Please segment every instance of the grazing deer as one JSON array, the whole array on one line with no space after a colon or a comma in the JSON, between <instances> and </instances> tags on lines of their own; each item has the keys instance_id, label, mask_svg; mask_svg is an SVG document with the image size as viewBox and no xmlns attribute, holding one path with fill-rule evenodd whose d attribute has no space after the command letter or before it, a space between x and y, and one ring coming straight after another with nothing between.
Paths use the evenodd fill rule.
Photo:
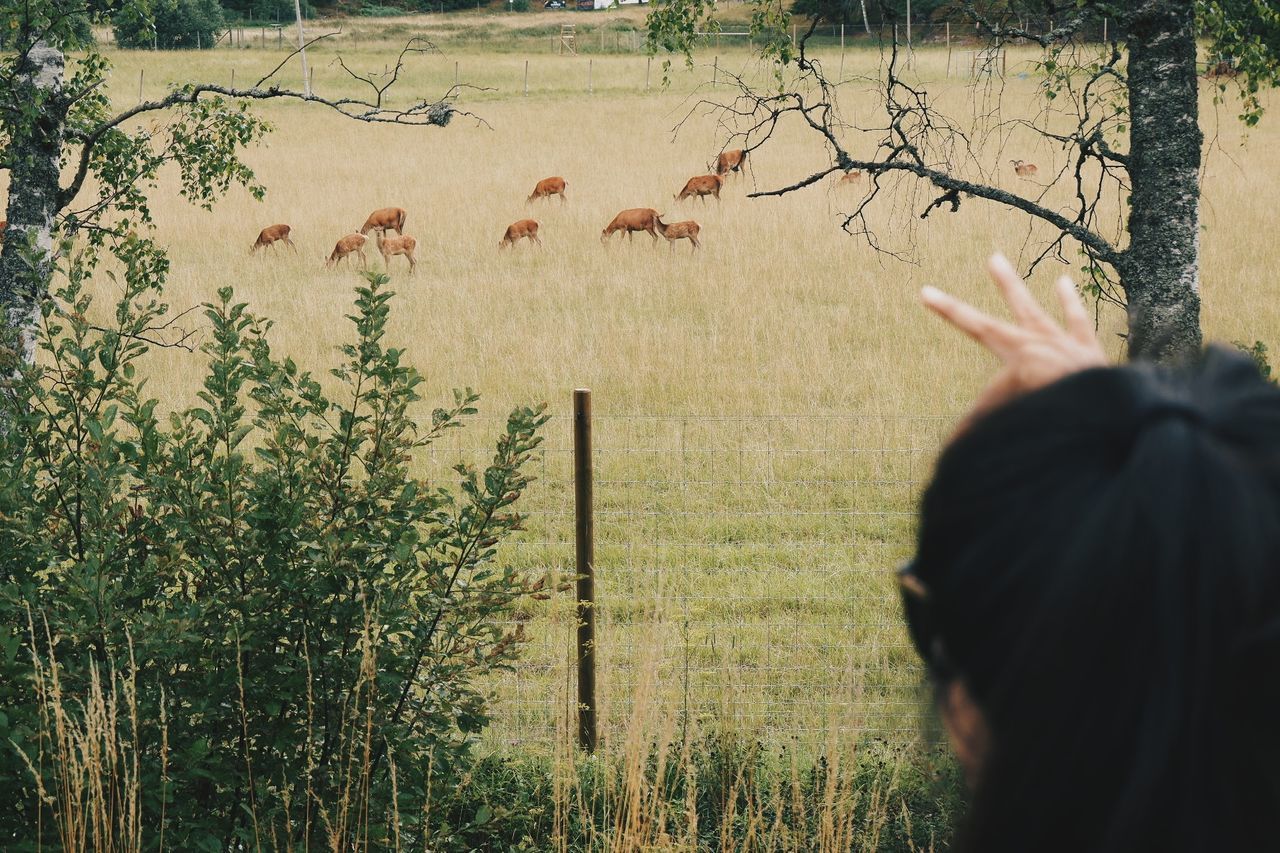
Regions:
<instances>
[{"instance_id":1,"label":"grazing deer","mask_svg":"<svg viewBox=\"0 0 1280 853\"><path fill-rule=\"evenodd\" d=\"M512 246L521 239L528 238L531 242L541 246L541 241L538 235L539 223L532 219L522 219L508 226L502 239L498 245L499 249Z\"/></svg>"},{"instance_id":2,"label":"grazing deer","mask_svg":"<svg viewBox=\"0 0 1280 853\"><path fill-rule=\"evenodd\" d=\"M287 245L296 252L296 247L290 238L291 228L288 224L276 224L262 229L251 249L251 254L264 247L273 246L278 241Z\"/></svg>"},{"instance_id":3,"label":"grazing deer","mask_svg":"<svg viewBox=\"0 0 1280 853\"><path fill-rule=\"evenodd\" d=\"M398 235L403 235L403 228L406 217L406 211L397 207L390 207L377 210L371 213L359 231L360 234L367 235L370 230L395 230Z\"/></svg>"},{"instance_id":4,"label":"grazing deer","mask_svg":"<svg viewBox=\"0 0 1280 853\"><path fill-rule=\"evenodd\" d=\"M606 243L614 232L623 231L629 240L633 238L633 233L640 231L649 232L655 244L658 240L657 223L660 215L656 210L647 208L637 208L620 211L602 232L601 240Z\"/></svg>"},{"instance_id":5,"label":"grazing deer","mask_svg":"<svg viewBox=\"0 0 1280 853\"><path fill-rule=\"evenodd\" d=\"M719 175L699 175L689 179L682 190L673 197L677 202L689 197L700 197L705 205L705 198L709 195L714 196L719 202L721 189L725 179Z\"/></svg>"},{"instance_id":6,"label":"grazing deer","mask_svg":"<svg viewBox=\"0 0 1280 853\"><path fill-rule=\"evenodd\" d=\"M668 240L670 249L674 251L674 242L681 239L688 239L691 243L691 253L700 248L699 235L701 226L695 221L691 220L667 224L659 216L656 220L656 228L661 235Z\"/></svg>"},{"instance_id":7,"label":"grazing deer","mask_svg":"<svg viewBox=\"0 0 1280 853\"><path fill-rule=\"evenodd\" d=\"M353 233L338 240L331 254L325 264L325 268L334 268L338 263L354 253L360 257L362 269L367 269L367 260L363 250L368 238L364 235L359 233Z\"/></svg>"},{"instance_id":8,"label":"grazing deer","mask_svg":"<svg viewBox=\"0 0 1280 853\"><path fill-rule=\"evenodd\" d=\"M740 172L746 163L748 151L741 149L736 149L719 153L716 164L715 173L719 176L724 177L733 172Z\"/></svg>"},{"instance_id":9,"label":"grazing deer","mask_svg":"<svg viewBox=\"0 0 1280 853\"><path fill-rule=\"evenodd\" d=\"M1239 69L1235 67L1231 61L1227 60L1223 60L1218 62L1207 70L1205 76L1211 79L1227 77L1232 78L1238 77Z\"/></svg>"},{"instance_id":10,"label":"grazing deer","mask_svg":"<svg viewBox=\"0 0 1280 853\"><path fill-rule=\"evenodd\" d=\"M567 185L563 178L558 176L543 179L539 181L528 198L526 203L531 203L537 199L548 198L553 195L558 195L562 203L566 200L565 189Z\"/></svg>"},{"instance_id":11,"label":"grazing deer","mask_svg":"<svg viewBox=\"0 0 1280 853\"><path fill-rule=\"evenodd\" d=\"M1038 171L1037 166L1032 163L1028 163L1021 160L1012 160L1011 162L1014 167L1016 174L1020 177L1028 178L1036 175Z\"/></svg>"},{"instance_id":12,"label":"grazing deer","mask_svg":"<svg viewBox=\"0 0 1280 853\"><path fill-rule=\"evenodd\" d=\"M391 257L397 255L404 255L409 262L411 274L416 272L416 260L415 256L416 244L416 239L411 236L405 235L387 238L384 230L378 230L375 235L377 246L384 259L384 266L389 271L389 262Z\"/></svg>"}]
</instances>

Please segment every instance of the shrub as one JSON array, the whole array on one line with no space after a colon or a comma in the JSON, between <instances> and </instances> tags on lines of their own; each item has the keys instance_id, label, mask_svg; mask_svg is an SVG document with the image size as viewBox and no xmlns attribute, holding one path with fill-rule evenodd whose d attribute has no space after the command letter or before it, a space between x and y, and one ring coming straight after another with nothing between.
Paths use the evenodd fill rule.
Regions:
<instances>
[{"instance_id":1,"label":"shrub","mask_svg":"<svg viewBox=\"0 0 1280 853\"><path fill-rule=\"evenodd\" d=\"M522 13L531 11L531 5L530 0L512 0L511 6L513 11Z\"/></svg>"},{"instance_id":2,"label":"shrub","mask_svg":"<svg viewBox=\"0 0 1280 853\"><path fill-rule=\"evenodd\" d=\"M392 17L406 14L404 9L366 2L361 5L358 15L369 17Z\"/></svg>"},{"instance_id":3,"label":"shrub","mask_svg":"<svg viewBox=\"0 0 1280 853\"><path fill-rule=\"evenodd\" d=\"M113 18L113 29L118 46L126 48L149 48L176 49L211 48L218 35L226 27L221 5L215 0L130 0L119 9Z\"/></svg>"},{"instance_id":4,"label":"shrub","mask_svg":"<svg viewBox=\"0 0 1280 853\"><path fill-rule=\"evenodd\" d=\"M0 836L19 846L91 817L96 796L131 820L104 820L119 846L197 850L355 847L358 843L449 850L458 832L425 807L434 791L454 789L471 768L473 743L488 720L479 678L512 664L524 634L509 628L508 609L542 583L493 563L499 543L522 525L516 507L545 416L539 407L514 410L486 468L457 465L457 490L413 474L424 448L475 411L476 395L463 390L419 427L415 414L421 377L383 337L392 299L385 275L357 288L351 338L326 383L272 352L265 335L270 326L224 289L206 309L205 375L196 405L165 416L146 394L135 367L166 323L148 285L156 271L129 268L125 298L112 314L94 309L84 270L73 269L44 309L41 365L6 383L0 448L0 737L9 757L0 763ZM113 757L85 771L85 756Z\"/></svg>"},{"instance_id":5,"label":"shrub","mask_svg":"<svg viewBox=\"0 0 1280 853\"><path fill-rule=\"evenodd\" d=\"M1259 340L1255 340L1251 346L1241 341L1235 341L1234 346L1239 350L1253 359L1261 375L1269 381L1275 381L1269 359L1269 351L1267 345Z\"/></svg>"}]
</instances>

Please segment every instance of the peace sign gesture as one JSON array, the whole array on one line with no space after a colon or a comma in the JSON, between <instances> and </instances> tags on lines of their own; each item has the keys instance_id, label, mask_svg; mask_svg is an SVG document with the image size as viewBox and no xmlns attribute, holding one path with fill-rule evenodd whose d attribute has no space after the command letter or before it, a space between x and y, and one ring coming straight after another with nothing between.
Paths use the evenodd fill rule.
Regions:
<instances>
[{"instance_id":1,"label":"peace sign gesture","mask_svg":"<svg viewBox=\"0 0 1280 853\"><path fill-rule=\"evenodd\" d=\"M961 429L975 418L1022 394L1041 388L1073 372L1107 365L1107 358L1095 334L1085 308L1071 280L1064 276L1057 280L1057 292L1065 317L1065 328L1059 326L1038 304L1007 258L997 253L988 260L988 270L1013 314L1015 324L1000 320L935 288L926 286L920 291L924 305L993 352L1004 363L980 395L962 424Z\"/></svg>"}]
</instances>

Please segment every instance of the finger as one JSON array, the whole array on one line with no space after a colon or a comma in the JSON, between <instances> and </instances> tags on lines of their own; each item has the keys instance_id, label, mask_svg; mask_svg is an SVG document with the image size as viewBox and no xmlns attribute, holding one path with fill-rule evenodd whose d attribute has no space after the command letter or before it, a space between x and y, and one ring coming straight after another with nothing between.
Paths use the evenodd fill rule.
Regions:
<instances>
[{"instance_id":1,"label":"finger","mask_svg":"<svg viewBox=\"0 0 1280 853\"><path fill-rule=\"evenodd\" d=\"M1025 335L1021 330L933 287L927 286L921 289L921 299L926 306L945 320L994 352L1003 359Z\"/></svg>"},{"instance_id":2,"label":"finger","mask_svg":"<svg viewBox=\"0 0 1280 853\"><path fill-rule=\"evenodd\" d=\"M988 261L988 270L1017 321L1024 326L1042 328L1054 326L1052 321L1038 304L1023 280L1006 257L999 252L991 256Z\"/></svg>"},{"instance_id":3,"label":"finger","mask_svg":"<svg viewBox=\"0 0 1280 853\"><path fill-rule=\"evenodd\" d=\"M1081 343L1087 344L1096 343L1096 336L1084 304L1072 280L1066 276L1062 276L1056 282L1059 301L1063 310L1065 326L1071 337Z\"/></svg>"}]
</instances>

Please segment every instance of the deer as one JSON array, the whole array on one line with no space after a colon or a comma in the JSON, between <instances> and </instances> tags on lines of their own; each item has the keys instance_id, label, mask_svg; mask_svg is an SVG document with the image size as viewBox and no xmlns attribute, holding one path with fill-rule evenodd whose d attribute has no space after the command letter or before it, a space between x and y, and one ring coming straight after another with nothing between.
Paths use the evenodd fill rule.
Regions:
<instances>
[{"instance_id":1,"label":"deer","mask_svg":"<svg viewBox=\"0 0 1280 853\"><path fill-rule=\"evenodd\" d=\"M1234 78L1238 76L1239 71L1230 60L1223 60L1218 62L1207 70L1205 76L1210 79L1221 78Z\"/></svg>"},{"instance_id":2,"label":"deer","mask_svg":"<svg viewBox=\"0 0 1280 853\"><path fill-rule=\"evenodd\" d=\"M526 202L531 203L540 198L548 198L553 195L559 195L561 203L566 201L565 189L567 185L565 180L561 177L556 176L539 180Z\"/></svg>"},{"instance_id":3,"label":"deer","mask_svg":"<svg viewBox=\"0 0 1280 853\"><path fill-rule=\"evenodd\" d=\"M411 274L416 273L416 260L415 256L416 244L416 239L408 234L395 237L386 237L385 230L378 230L375 235L377 247L384 258L384 265L389 272L390 257L397 255L404 255L408 260Z\"/></svg>"},{"instance_id":4,"label":"deer","mask_svg":"<svg viewBox=\"0 0 1280 853\"><path fill-rule=\"evenodd\" d=\"M718 176L726 177L731 173L741 172L746 163L748 151L741 149L735 149L719 153L716 164L715 172Z\"/></svg>"},{"instance_id":5,"label":"deer","mask_svg":"<svg viewBox=\"0 0 1280 853\"><path fill-rule=\"evenodd\" d=\"M715 197L718 202L720 198L720 192L725 179L719 175L699 175L689 179L682 190L672 198L678 201L691 197L700 197L705 204L706 196L710 195Z\"/></svg>"},{"instance_id":6,"label":"deer","mask_svg":"<svg viewBox=\"0 0 1280 853\"><path fill-rule=\"evenodd\" d=\"M7 220L3 219L0 219L0 243L3 243L4 239L4 235L7 230L8 224Z\"/></svg>"},{"instance_id":7,"label":"deer","mask_svg":"<svg viewBox=\"0 0 1280 853\"><path fill-rule=\"evenodd\" d=\"M623 231L627 236L628 240L632 240L634 232L645 231L650 234L655 245L658 239L657 225L660 215L656 210L648 208L637 208L620 211L602 232L601 241L606 242L616 231Z\"/></svg>"},{"instance_id":8,"label":"deer","mask_svg":"<svg viewBox=\"0 0 1280 853\"><path fill-rule=\"evenodd\" d=\"M359 230L359 234L366 235L372 230L395 230L397 234L403 236L403 229L406 216L405 210L397 207L390 207L377 210L370 214L364 224Z\"/></svg>"},{"instance_id":9,"label":"deer","mask_svg":"<svg viewBox=\"0 0 1280 853\"><path fill-rule=\"evenodd\" d=\"M690 220L668 224L663 222L660 216L656 218L656 228L661 235L668 240L670 249L674 251L674 242L681 239L688 239L691 243L691 253L700 248L698 236L700 232L700 226L696 221Z\"/></svg>"},{"instance_id":10,"label":"deer","mask_svg":"<svg viewBox=\"0 0 1280 853\"><path fill-rule=\"evenodd\" d=\"M367 269L367 260L363 250L368 238L362 233L352 233L338 240L331 254L325 264L325 268L335 268L337 264L353 253L357 254L361 261L362 269Z\"/></svg>"},{"instance_id":11,"label":"deer","mask_svg":"<svg viewBox=\"0 0 1280 853\"><path fill-rule=\"evenodd\" d=\"M843 173L842 177L838 180L838 184L842 186L847 184L850 185L860 184L864 176L863 170L857 169L849 169Z\"/></svg>"},{"instance_id":12,"label":"deer","mask_svg":"<svg viewBox=\"0 0 1280 853\"><path fill-rule=\"evenodd\" d=\"M262 229L250 251L251 255L260 248L267 247L273 247L277 241L282 242L297 252L296 246L290 238L291 228L288 224L275 224Z\"/></svg>"},{"instance_id":13,"label":"deer","mask_svg":"<svg viewBox=\"0 0 1280 853\"><path fill-rule=\"evenodd\" d=\"M543 245L538 235L539 223L532 219L523 219L509 225L502 239L497 246L500 250L506 247L513 246L521 239L527 238L538 246Z\"/></svg>"},{"instance_id":14,"label":"deer","mask_svg":"<svg viewBox=\"0 0 1280 853\"><path fill-rule=\"evenodd\" d=\"M1014 167L1016 174L1020 177L1028 178L1036 175L1038 171L1037 166L1032 163L1028 163L1021 160L1012 160L1011 162Z\"/></svg>"}]
</instances>

